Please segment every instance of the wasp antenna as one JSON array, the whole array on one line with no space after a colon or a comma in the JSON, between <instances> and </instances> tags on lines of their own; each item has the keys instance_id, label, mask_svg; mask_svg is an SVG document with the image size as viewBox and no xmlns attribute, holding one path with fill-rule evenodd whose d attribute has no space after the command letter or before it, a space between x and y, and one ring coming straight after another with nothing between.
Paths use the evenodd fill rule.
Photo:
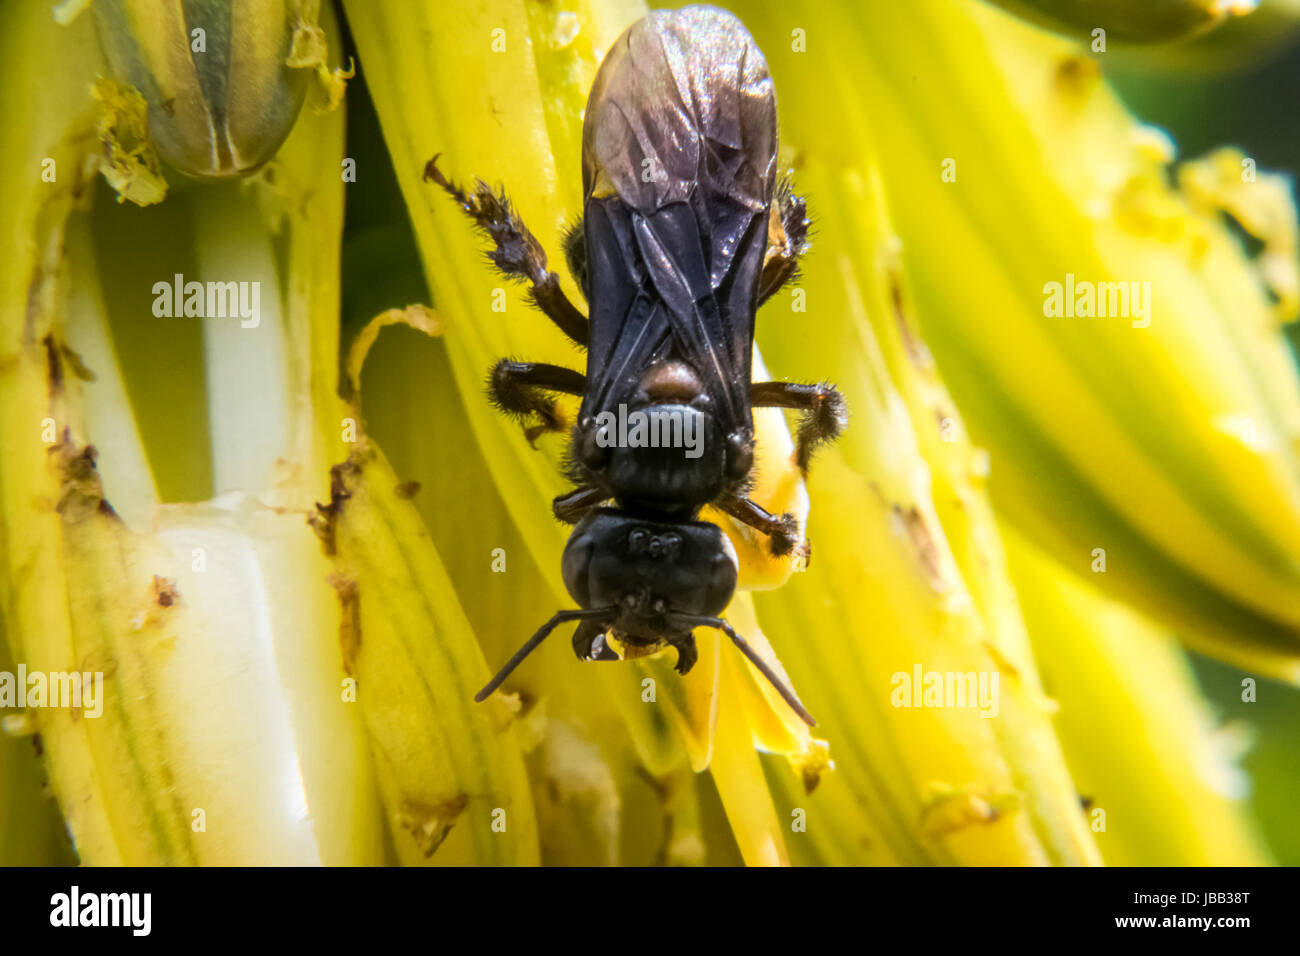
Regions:
<instances>
[{"instance_id":1,"label":"wasp antenna","mask_svg":"<svg viewBox=\"0 0 1300 956\"><path fill-rule=\"evenodd\" d=\"M790 707L809 727L816 727L816 721L806 709L793 690L757 653L745 639L736 632L726 620L719 618L697 617L685 615L675 616L679 622L693 626L707 626L723 631L747 658L756 667Z\"/></svg>"},{"instance_id":2,"label":"wasp antenna","mask_svg":"<svg viewBox=\"0 0 1300 956\"><path fill-rule=\"evenodd\" d=\"M611 608L600 608L592 610L560 610L530 638L513 656L482 690L475 695L474 700L480 703L493 693L532 651L536 649L555 628L563 623L575 620L583 620L609 615Z\"/></svg>"}]
</instances>

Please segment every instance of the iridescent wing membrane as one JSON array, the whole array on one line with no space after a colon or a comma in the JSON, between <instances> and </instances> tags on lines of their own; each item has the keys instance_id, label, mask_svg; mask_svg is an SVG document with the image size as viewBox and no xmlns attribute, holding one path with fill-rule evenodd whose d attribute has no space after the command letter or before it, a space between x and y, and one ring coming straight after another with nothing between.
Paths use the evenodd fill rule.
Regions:
<instances>
[{"instance_id":1,"label":"iridescent wing membrane","mask_svg":"<svg viewBox=\"0 0 1300 956\"><path fill-rule=\"evenodd\" d=\"M669 355L693 366L725 431L753 432L748 397L754 316L768 233L768 219L775 181L777 134L774 87L761 52L736 20L713 9L654 12L624 33L606 57L596 77L584 122L583 165L591 327L582 420L611 408L634 393L642 371Z\"/></svg>"}]
</instances>

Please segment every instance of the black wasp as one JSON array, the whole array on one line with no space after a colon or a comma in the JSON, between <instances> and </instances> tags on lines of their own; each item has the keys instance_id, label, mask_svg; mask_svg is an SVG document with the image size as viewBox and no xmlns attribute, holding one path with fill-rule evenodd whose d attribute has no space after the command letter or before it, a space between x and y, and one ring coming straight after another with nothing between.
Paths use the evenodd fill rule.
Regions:
<instances>
[{"instance_id":1,"label":"black wasp","mask_svg":"<svg viewBox=\"0 0 1300 956\"><path fill-rule=\"evenodd\" d=\"M750 381L756 309L792 278L807 238L806 205L776 176L777 126L773 84L764 57L738 18L720 10L700 6L650 13L619 37L599 68L586 109L583 137L584 215L565 240L568 263L590 306L589 321L568 301L538 242L505 199L480 180L471 195L445 178L431 159L424 174L453 196L495 244L488 257L506 276L530 283L533 301L568 337L587 348L587 374L552 365L502 360L492 370L488 390L497 407L529 424L529 436L562 428L551 394L564 393L583 399L571 437L569 475L577 487L554 501L555 516L574 527L561 564L566 587L581 609L558 611L475 697L481 702L561 623L579 621L572 643L581 660L618 660L605 635L644 652L668 644L678 649L677 672L687 674L698 657L691 629L706 626L724 631L808 725L813 721L793 692L720 615L733 597L738 574L735 551L720 527L697 519L707 503L768 535L773 554L788 554L800 537L794 515L772 515L748 498L753 462L752 406L801 409L796 458L805 473L813 447L839 434L848 420L842 396L829 385ZM685 453L679 442L614 441L609 423L616 413L624 421L638 413L671 437L693 433L697 444Z\"/></svg>"}]
</instances>

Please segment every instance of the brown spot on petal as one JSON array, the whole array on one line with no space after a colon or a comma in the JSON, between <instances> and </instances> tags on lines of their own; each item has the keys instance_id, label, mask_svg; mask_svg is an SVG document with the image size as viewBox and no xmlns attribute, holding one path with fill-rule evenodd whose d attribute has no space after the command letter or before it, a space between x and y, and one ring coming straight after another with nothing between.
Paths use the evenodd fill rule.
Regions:
<instances>
[{"instance_id":1,"label":"brown spot on petal","mask_svg":"<svg viewBox=\"0 0 1300 956\"><path fill-rule=\"evenodd\" d=\"M330 471L331 485L331 495L329 504L316 503L316 512L307 517L308 522L321 540L324 553L330 557L336 553L336 532L337 518L345 502L352 494L347 484L349 479L353 478L361 472L357 457L358 453L353 453L343 462L332 467Z\"/></svg>"},{"instance_id":2,"label":"brown spot on petal","mask_svg":"<svg viewBox=\"0 0 1300 956\"><path fill-rule=\"evenodd\" d=\"M179 599L179 593L177 589L176 580L153 575L153 600L158 607L171 608Z\"/></svg>"},{"instance_id":3,"label":"brown spot on petal","mask_svg":"<svg viewBox=\"0 0 1300 956\"><path fill-rule=\"evenodd\" d=\"M339 574L332 574L328 581L335 589L340 602L341 612L339 639L343 666L345 674L350 677L355 676L355 665L362 641L359 586L355 579Z\"/></svg>"},{"instance_id":4,"label":"brown spot on petal","mask_svg":"<svg viewBox=\"0 0 1300 956\"><path fill-rule=\"evenodd\" d=\"M434 854L455 824L468 803L468 797L464 794L459 794L450 800L439 804L425 804L410 800L405 801L397 816L397 822L409 832L423 856L429 858Z\"/></svg>"},{"instance_id":5,"label":"brown spot on petal","mask_svg":"<svg viewBox=\"0 0 1300 956\"><path fill-rule=\"evenodd\" d=\"M886 272L891 304L895 320L900 332L901 338L909 359L919 369L928 369L932 363L927 351L918 339L909 319L905 294L900 274L894 267L887 267Z\"/></svg>"},{"instance_id":6,"label":"brown spot on petal","mask_svg":"<svg viewBox=\"0 0 1300 956\"><path fill-rule=\"evenodd\" d=\"M1020 680L1020 671L1004 653L995 645L991 642L985 640L984 645L987 652L993 660L999 672L1015 680Z\"/></svg>"},{"instance_id":7,"label":"brown spot on petal","mask_svg":"<svg viewBox=\"0 0 1300 956\"><path fill-rule=\"evenodd\" d=\"M1056 87L1063 97L1075 105L1081 105L1100 81L1100 67L1096 60L1080 55L1074 55L1065 58L1057 65L1055 79Z\"/></svg>"},{"instance_id":8,"label":"brown spot on petal","mask_svg":"<svg viewBox=\"0 0 1300 956\"><path fill-rule=\"evenodd\" d=\"M96 468L97 451L93 445L78 446L72 439L70 430L65 429L60 441L47 450L60 480L60 498L54 509L67 521L77 523L98 514L119 521L115 512L104 498L102 484Z\"/></svg>"},{"instance_id":9,"label":"brown spot on petal","mask_svg":"<svg viewBox=\"0 0 1300 956\"><path fill-rule=\"evenodd\" d=\"M33 273L28 284L24 321L23 340L24 344L30 344L34 339L36 323L41 311L41 297L43 277L43 273L39 266L33 268Z\"/></svg>"},{"instance_id":10,"label":"brown spot on petal","mask_svg":"<svg viewBox=\"0 0 1300 956\"><path fill-rule=\"evenodd\" d=\"M41 341L46 350L47 362L47 378L50 395L58 394L63 388L64 376L60 351L52 334L47 334Z\"/></svg>"},{"instance_id":11,"label":"brown spot on petal","mask_svg":"<svg viewBox=\"0 0 1300 956\"><path fill-rule=\"evenodd\" d=\"M934 536L925 517L919 509L914 505L905 509L896 504L893 509L894 513L900 520L919 561L927 576L932 587L938 592L947 591L948 585L944 577L939 550Z\"/></svg>"},{"instance_id":12,"label":"brown spot on petal","mask_svg":"<svg viewBox=\"0 0 1300 956\"><path fill-rule=\"evenodd\" d=\"M1015 794L996 794L970 788L954 789L936 785L931 799L926 802L920 817L920 828L928 838L937 839L972 827L992 825L1018 806L1018 800Z\"/></svg>"},{"instance_id":13,"label":"brown spot on petal","mask_svg":"<svg viewBox=\"0 0 1300 956\"><path fill-rule=\"evenodd\" d=\"M106 681L114 677L118 671L119 664L117 659L109 656L101 649L96 649L85 655L77 669L82 672L100 673Z\"/></svg>"},{"instance_id":14,"label":"brown spot on petal","mask_svg":"<svg viewBox=\"0 0 1300 956\"><path fill-rule=\"evenodd\" d=\"M84 363L78 353L65 343L60 342L59 350L75 376L82 381L92 382L96 381L96 375Z\"/></svg>"}]
</instances>

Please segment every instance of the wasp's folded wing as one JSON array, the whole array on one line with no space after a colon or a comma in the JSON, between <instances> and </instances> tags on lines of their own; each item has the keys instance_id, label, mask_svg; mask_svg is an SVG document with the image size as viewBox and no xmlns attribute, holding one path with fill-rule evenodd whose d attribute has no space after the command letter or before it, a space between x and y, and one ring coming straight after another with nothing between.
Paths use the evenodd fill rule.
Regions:
<instances>
[{"instance_id":1,"label":"wasp's folded wing","mask_svg":"<svg viewBox=\"0 0 1300 956\"><path fill-rule=\"evenodd\" d=\"M592 412L608 409L635 392L641 372L673 349L695 367L708 394L718 396L724 406L718 410L735 429L748 426L747 403L757 279L761 269L766 232L763 218L753 215L737 243L731 271L714 288L699 220L691 204L669 204L649 217L630 210L616 197L588 203L586 226L592 288L586 408Z\"/></svg>"},{"instance_id":2,"label":"wasp's folded wing","mask_svg":"<svg viewBox=\"0 0 1300 956\"><path fill-rule=\"evenodd\" d=\"M652 321L652 335L626 321L635 317L630 298L651 291L663 304L681 350L696 357L711 393L727 396L732 416L740 414L748 381L757 281L766 243L766 222L774 185L777 137L773 86L762 54L736 17L714 9L655 12L629 29L607 55L594 84L585 119L583 161L587 216L604 213L606 222L588 222L588 250L625 258L616 272L629 277L632 287L606 297L593 285L593 365L614 389L624 384L619 368L632 368L631 356L646 357L662 346L662 324ZM618 357L617 369L601 363ZM593 277L601 266L593 260Z\"/></svg>"},{"instance_id":3,"label":"wasp's folded wing","mask_svg":"<svg viewBox=\"0 0 1300 956\"><path fill-rule=\"evenodd\" d=\"M742 290L732 273L724 274L720 287L713 286L701 220L689 204L677 203L662 208L649 216L632 213L634 235L651 284L665 309L681 354L690 355L709 395L724 396L726 421L739 425L744 424L753 328L754 282ZM731 260L735 270L751 271L756 280L763 253L761 246L756 254Z\"/></svg>"},{"instance_id":4,"label":"wasp's folded wing","mask_svg":"<svg viewBox=\"0 0 1300 956\"><path fill-rule=\"evenodd\" d=\"M655 293L637 249L628 208L619 200L613 198L588 202L584 220L590 280L590 324L587 373L588 389L583 404L583 416L610 409L635 391L641 372L663 354L672 342L672 330L665 307Z\"/></svg>"}]
</instances>

